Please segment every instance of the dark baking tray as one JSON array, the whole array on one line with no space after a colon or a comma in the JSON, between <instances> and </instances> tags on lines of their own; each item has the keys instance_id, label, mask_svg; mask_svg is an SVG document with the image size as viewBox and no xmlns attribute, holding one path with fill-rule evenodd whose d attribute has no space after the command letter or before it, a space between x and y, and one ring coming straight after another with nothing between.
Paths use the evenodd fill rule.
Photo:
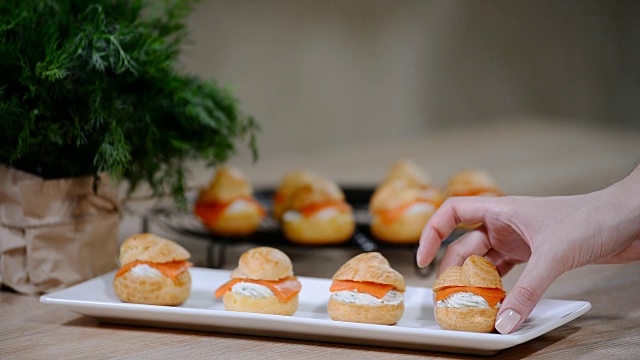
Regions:
<instances>
[{"instance_id":1,"label":"dark baking tray","mask_svg":"<svg viewBox=\"0 0 640 360\"><path fill-rule=\"evenodd\" d=\"M285 247L310 248L325 247L348 248L358 248L364 252L377 251L383 252L387 249L405 249L414 255L417 250L417 244L405 245L380 242L371 236L369 228L370 222L370 216L368 212L368 203L374 191L372 187L341 186L347 201L353 208L356 221L356 230L351 238L342 244L330 245L309 245L297 244L290 242L284 237L276 220L269 216L265 218L256 232L250 236L229 238L218 236L207 230L191 212L180 212L174 208L162 207L155 207L143 215L143 231L148 232L150 223L160 226L163 230L191 238L207 241L207 266L214 268L223 268L226 260L225 256L227 248L239 244L251 243L257 246L262 245ZM257 201L263 205L269 214L271 214L272 200L275 191L272 187L256 190L254 194ZM424 277L429 276L434 269L435 263L423 269L415 267L416 274ZM453 233L442 245L446 245L461 235L460 233ZM190 197L192 204L195 199L195 194Z\"/></svg>"}]
</instances>

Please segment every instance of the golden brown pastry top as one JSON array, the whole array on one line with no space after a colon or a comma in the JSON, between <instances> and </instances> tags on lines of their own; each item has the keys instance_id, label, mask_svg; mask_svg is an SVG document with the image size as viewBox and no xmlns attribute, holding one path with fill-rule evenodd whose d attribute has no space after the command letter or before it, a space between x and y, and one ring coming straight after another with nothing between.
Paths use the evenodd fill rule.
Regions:
<instances>
[{"instance_id":1,"label":"golden brown pastry top","mask_svg":"<svg viewBox=\"0 0 640 360\"><path fill-rule=\"evenodd\" d=\"M302 169L298 169L290 172L285 175L278 186L277 193L284 198L286 198L292 193L300 186L311 182L318 177L318 175L308 170Z\"/></svg>"},{"instance_id":2,"label":"golden brown pastry top","mask_svg":"<svg viewBox=\"0 0 640 360\"><path fill-rule=\"evenodd\" d=\"M317 177L314 180L299 187L293 192L288 200L287 209L301 210L311 205L336 201L345 201L344 193L334 181L325 178Z\"/></svg>"},{"instance_id":3,"label":"golden brown pastry top","mask_svg":"<svg viewBox=\"0 0 640 360\"><path fill-rule=\"evenodd\" d=\"M499 274L493 264L481 256L473 255L465 260L462 267L457 266L449 267L445 272L440 275L433 286L433 290L436 291L445 287L456 286L467 286L489 288L497 288L502 289L503 285Z\"/></svg>"},{"instance_id":4,"label":"golden brown pastry top","mask_svg":"<svg viewBox=\"0 0 640 360\"><path fill-rule=\"evenodd\" d=\"M332 278L334 280L345 280L365 282L372 282L380 284L386 284L395 286L399 292L403 292L407 289L404 277L394 269L390 265L386 258L377 252L369 252L360 254L352 258L339 268Z\"/></svg>"},{"instance_id":5,"label":"golden brown pastry top","mask_svg":"<svg viewBox=\"0 0 640 360\"><path fill-rule=\"evenodd\" d=\"M252 196L253 190L250 183L239 169L227 166L220 166L216 171L213 179L209 184L207 189L202 190L197 201L200 202L216 202L223 203L235 200L236 199L242 197Z\"/></svg>"},{"instance_id":6,"label":"golden brown pastry top","mask_svg":"<svg viewBox=\"0 0 640 360\"><path fill-rule=\"evenodd\" d=\"M269 280L274 281L293 276L294 275L290 258L283 252L277 249L270 247L256 247L244 252L239 259L238 265L231 274L231 278L245 278L255 280Z\"/></svg>"},{"instance_id":7,"label":"golden brown pastry top","mask_svg":"<svg viewBox=\"0 0 640 360\"><path fill-rule=\"evenodd\" d=\"M449 196L464 195L477 192L486 191L494 191L499 192L499 187L495 181L486 171L480 170L463 170L453 175L447 182L447 191Z\"/></svg>"},{"instance_id":8,"label":"golden brown pastry top","mask_svg":"<svg viewBox=\"0 0 640 360\"><path fill-rule=\"evenodd\" d=\"M370 201L369 208L372 213L380 211L393 209L399 206L420 200L426 200L437 206L442 202L442 194L437 188L433 187L422 188L422 187L410 186L402 180L396 180L381 185L376 190L372 196Z\"/></svg>"},{"instance_id":9,"label":"golden brown pastry top","mask_svg":"<svg viewBox=\"0 0 640 360\"><path fill-rule=\"evenodd\" d=\"M393 164L386 174L381 184L383 184L397 180L402 180L411 186L429 186L432 182L428 173L411 160L405 159Z\"/></svg>"},{"instance_id":10,"label":"golden brown pastry top","mask_svg":"<svg viewBox=\"0 0 640 360\"><path fill-rule=\"evenodd\" d=\"M190 253L180 245L172 241L150 233L145 233L136 235L130 237L123 242L120 248L120 255L119 257L120 267L136 260L159 263L163 263L186 260L190 258Z\"/></svg>"}]
</instances>

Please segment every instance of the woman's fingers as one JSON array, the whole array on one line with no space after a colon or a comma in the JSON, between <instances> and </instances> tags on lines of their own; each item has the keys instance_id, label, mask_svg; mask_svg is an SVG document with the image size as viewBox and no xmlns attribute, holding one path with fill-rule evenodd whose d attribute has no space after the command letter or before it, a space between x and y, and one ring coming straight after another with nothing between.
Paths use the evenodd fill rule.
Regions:
<instances>
[{"instance_id":1,"label":"woman's fingers","mask_svg":"<svg viewBox=\"0 0 640 360\"><path fill-rule=\"evenodd\" d=\"M483 255L487 253L491 247L488 237L484 228L478 228L480 229L473 230L463 235L447 247L442 258L437 274L438 277L448 268L452 266L461 266L466 258L472 255Z\"/></svg>"},{"instance_id":2,"label":"woman's fingers","mask_svg":"<svg viewBox=\"0 0 640 360\"><path fill-rule=\"evenodd\" d=\"M500 276L502 277L508 273L519 261L512 260L501 253L492 248L483 256L492 263L496 268Z\"/></svg>"},{"instance_id":3,"label":"woman's fingers","mask_svg":"<svg viewBox=\"0 0 640 360\"><path fill-rule=\"evenodd\" d=\"M492 248L491 247L484 255L485 259L489 260L495 266L504 259L504 255L501 253Z\"/></svg>"},{"instance_id":4,"label":"woman's fingers","mask_svg":"<svg viewBox=\"0 0 640 360\"><path fill-rule=\"evenodd\" d=\"M473 225L479 223L483 223L487 212L493 199L476 197L461 197L457 198L450 198L445 201L429 220L422 233L416 259L418 266L423 267L429 264L434 259L443 240L447 238L455 228L459 224Z\"/></svg>"},{"instance_id":5,"label":"woman's fingers","mask_svg":"<svg viewBox=\"0 0 640 360\"><path fill-rule=\"evenodd\" d=\"M516 262L512 261L507 258L503 258L503 259L499 261L494 264L498 272L501 277L505 276L508 272L512 270L514 266L521 262Z\"/></svg>"},{"instance_id":6,"label":"woman's fingers","mask_svg":"<svg viewBox=\"0 0 640 360\"><path fill-rule=\"evenodd\" d=\"M528 316L542 297L544 293L553 281L563 273L560 263L551 258L536 257L532 256L522 274L514 287L508 292L507 296L501 306L496 320L495 327L500 333L507 334L512 332L519 327Z\"/></svg>"}]
</instances>

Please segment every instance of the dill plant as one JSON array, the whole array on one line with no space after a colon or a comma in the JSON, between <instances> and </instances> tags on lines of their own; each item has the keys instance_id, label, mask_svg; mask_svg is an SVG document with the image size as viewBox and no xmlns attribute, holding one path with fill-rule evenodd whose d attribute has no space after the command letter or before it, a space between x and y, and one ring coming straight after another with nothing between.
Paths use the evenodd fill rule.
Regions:
<instances>
[{"instance_id":1,"label":"dill plant","mask_svg":"<svg viewBox=\"0 0 640 360\"><path fill-rule=\"evenodd\" d=\"M235 150L237 140L244 140L257 158L255 137L259 127L252 117L241 113L237 101L228 89L181 72L178 66L180 48L187 34L185 20L192 9L193 0L167 0L148 3L138 0L2 0L0 4L0 163L36 174L46 179L94 175L105 172L117 180L128 180L131 192L143 183L148 183L155 195L170 192L181 206L185 206L185 159L205 159L211 166L226 161Z\"/></svg>"}]
</instances>

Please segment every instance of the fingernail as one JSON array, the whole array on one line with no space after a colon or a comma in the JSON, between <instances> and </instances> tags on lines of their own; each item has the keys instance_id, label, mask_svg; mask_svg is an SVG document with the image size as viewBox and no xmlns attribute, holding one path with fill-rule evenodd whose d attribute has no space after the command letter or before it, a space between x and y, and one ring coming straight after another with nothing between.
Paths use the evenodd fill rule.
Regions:
<instances>
[{"instance_id":1,"label":"fingernail","mask_svg":"<svg viewBox=\"0 0 640 360\"><path fill-rule=\"evenodd\" d=\"M425 266L422 263L421 249L419 245L417 252L416 253L416 262L418 266L419 267L421 268Z\"/></svg>"},{"instance_id":2,"label":"fingernail","mask_svg":"<svg viewBox=\"0 0 640 360\"><path fill-rule=\"evenodd\" d=\"M513 310L507 309L496 319L495 326L496 330L502 334L507 334L511 332L520 321L522 317L520 314Z\"/></svg>"},{"instance_id":3,"label":"fingernail","mask_svg":"<svg viewBox=\"0 0 640 360\"><path fill-rule=\"evenodd\" d=\"M425 258L424 254L419 254L421 255L418 255L416 260L419 268L423 268L430 264L425 260Z\"/></svg>"}]
</instances>

